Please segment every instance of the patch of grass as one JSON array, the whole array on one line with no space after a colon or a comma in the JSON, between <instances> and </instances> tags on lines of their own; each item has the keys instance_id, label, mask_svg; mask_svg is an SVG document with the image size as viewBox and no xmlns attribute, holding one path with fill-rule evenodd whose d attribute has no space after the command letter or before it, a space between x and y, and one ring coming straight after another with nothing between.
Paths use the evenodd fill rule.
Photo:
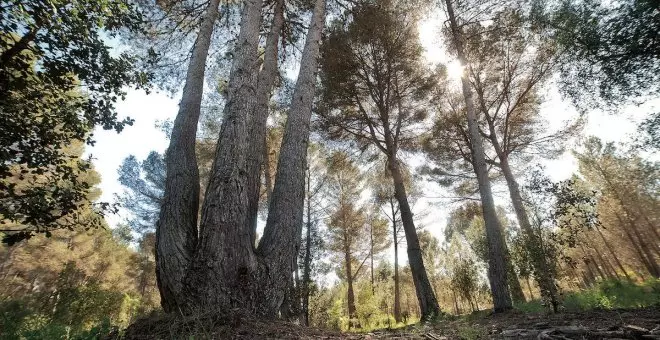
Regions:
<instances>
[{"instance_id":1,"label":"patch of grass","mask_svg":"<svg viewBox=\"0 0 660 340\"><path fill-rule=\"evenodd\" d=\"M650 280L639 284L627 281L615 280L608 280L598 283L595 287L583 291L566 294L564 301L564 307L570 311L580 311L598 308L608 309L619 308L637 308L651 306L660 304L660 280Z\"/></svg>"},{"instance_id":2,"label":"patch of grass","mask_svg":"<svg viewBox=\"0 0 660 340\"><path fill-rule=\"evenodd\" d=\"M546 308L542 303L540 300L532 300L524 303L519 303L514 306L515 309L521 312L526 313L540 313L546 310Z\"/></svg>"},{"instance_id":3,"label":"patch of grass","mask_svg":"<svg viewBox=\"0 0 660 340\"><path fill-rule=\"evenodd\" d=\"M637 283L623 280L608 280L597 283L594 287L580 291L566 293L562 300L562 308L567 311L576 312L597 309L637 308L660 305L660 280L656 279L652 279L641 283ZM540 313L549 310L540 300L533 300L515 306L516 309L524 313Z\"/></svg>"},{"instance_id":4,"label":"patch of grass","mask_svg":"<svg viewBox=\"0 0 660 340\"><path fill-rule=\"evenodd\" d=\"M457 328L457 334L460 339L467 340L474 340L486 338L487 334L486 330L480 327L473 325L462 325Z\"/></svg>"}]
</instances>

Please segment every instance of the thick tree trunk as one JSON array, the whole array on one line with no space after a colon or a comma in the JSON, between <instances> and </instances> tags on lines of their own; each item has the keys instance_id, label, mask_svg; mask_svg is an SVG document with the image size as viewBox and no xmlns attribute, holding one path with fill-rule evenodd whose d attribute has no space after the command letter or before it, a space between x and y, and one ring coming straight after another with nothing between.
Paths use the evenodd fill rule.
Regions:
<instances>
[{"instance_id":1,"label":"thick tree trunk","mask_svg":"<svg viewBox=\"0 0 660 340\"><path fill-rule=\"evenodd\" d=\"M411 209L409 205L403 178L399 164L392 151L388 158L388 163L392 176L395 192L395 196L398 202L407 244L407 248L409 263L421 313L421 319L424 320L440 315L440 309L425 269L421 251Z\"/></svg>"},{"instance_id":2,"label":"thick tree trunk","mask_svg":"<svg viewBox=\"0 0 660 340\"><path fill-rule=\"evenodd\" d=\"M306 197L307 205L306 209L307 215L306 228L306 235L305 254L303 268L302 299L302 304L303 322L305 326L309 326L309 288L311 276L311 239L312 235L311 206L311 197L310 182L311 176L309 168L305 171L307 172L306 184L307 190Z\"/></svg>"},{"instance_id":3,"label":"thick tree trunk","mask_svg":"<svg viewBox=\"0 0 660 340\"><path fill-rule=\"evenodd\" d=\"M164 197L156 229L156 243L155 247L156 263L156 276L161 298L161 305L166 312L174 311L181 300L184 276L194 253L198 238L197 222L198 218L200 185L198 168L195 153L196 135L201 106L205 68L214 26L218 13L219 0L211 0L208 6L193 48L179 109L173 128L169 146L166 155L166 176Z\"/></svg>"},{"instance_id":4,"label":"thick tree trunk","mask_svg":"<svg viewBox=\"0 0 660 340\"><path fill-rule=\"evenodd\" d=\"M257 51L261 21L262 0L246 0L242 10L240 32L236 44L228 89L228 96L214 161L211 172L202 210L198 248L185 281L186 305L182 309L187 312L199 309L226 309L238 307L256 314L276 315L282 300L272 294L265 271L254 254L251 234L247 227L247 159L248 114L254 110L256 95Z\"/></svg>"},{"instance_id":5,"label":"thick tree trunk","mask_svg":"<svg viewBox=\"0 0 660 340\"><path fill-rule=\"evenodd\" d=\"M287 286L291 281L290 276L294 269L296 259L300 246L300 235L303 222L305 183L305 174L312 108L314 97L321 35L325 22L326 0L316 0L302 56L301 65L293 95L291 109L288 115L281 147L272 199L269 208L269 214L263 236L256 252L265 259L269 267L269 274L275 291L283 290L288 291Z\"/></svg>"},{"instance_id":6,"label":"thick tree trunk","mask_svg":"<svg viewBox=\"0 0 660 340\"><path fill-rule=\"evenodd\" d=\"M466 78L462 77L462 91L466 103L468 124L472 148L471 149L474 170L477 177L482 206L489 251L489 263L488 276L490 284L495 312L502 312L513 308L507 284L507 259L505 254L501 227L496 214L495 206L492 195L481 137L478 128L478 123L469 82ZM463 65L468 65L464 54L461 33L455 17L451 0L445 0L454 42L459 60Z\"/></svg>"},{"instance_id":7,"label":"thick tree trunk","mask_svg":"<svg viewBox=\"0 0 660 340\"><path fill-rule=\"evenodd\" d=\"M392 214L393 231L394 251L394 301L393 312L395 320L398 324L402 321L401 314L400 291L399 269L398 262L398 231L396 221L396 212L394 207L394 203L390 199L390 203Z\"/></svg>"},{"instance_id":8,"label":"thick tree trunk","mask_svg":"<svg viewBox=\"0 0 660 340\"><path fill-rule=\"evenodd\" d=\"M278 47L284 20L284 0L276 0L271 28L267 38L264 54L264 63L258 79L257 100L253 113L249 120L249 144L247 164L248 217L249 229L254 243L256 236L257 221L261 183L261 169L268 160L265 156L267 152L266 141L268 110L268 106L272 90L277 80L278 74Z\"/></svg>"}]
</instances>

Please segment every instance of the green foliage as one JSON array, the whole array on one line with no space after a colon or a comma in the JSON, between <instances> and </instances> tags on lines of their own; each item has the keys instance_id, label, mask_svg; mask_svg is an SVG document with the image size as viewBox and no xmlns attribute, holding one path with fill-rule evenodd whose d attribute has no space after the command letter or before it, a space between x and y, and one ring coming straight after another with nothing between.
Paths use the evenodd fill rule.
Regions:
<instances>
[{"instance_id":1,"label":"green foliage","mask_svg":"<svg viewBox=\"0 0 660 340\"><path fill-rule=\"evenodd\" d=\"M142 234L148 232L154 232L164 193L165 181L165 163L164 156L152 150L144 161L138 161L136 157L132 155L124 159L118 171L119 179L119 183L126 188L122 193L118 195L118 201L124 209L131 213L131 217L126 221L132 231Z\"/></svg>"},{"instance_id":2,"label":"green foliage","mask_svg":"<svg viewBox=\"0 0 660 340\"><path fill-rule=\"evenodd\" d=\"M594 0L564 0L556 2L538 2L536 18L538 22L551 28L550 33L565 52L562 56L561 62L562 90L571 97L578 106L586 108L604 104L618 105L631 99L658 93L660 80L660 38L657 33L660 29L660 17L656 0L625 0L609 2ZM547 11L540 10L545 6Z\"/></svg>"},{"instance_id":3,"label":"green foliage","mask_svg":"<svg viewBox=\"0 0 660 340\"><path fill-rule=\"evenodd\" d=\"M639 284L627 281L611 280L607 280L600 282L594 287L583 291L573 292L566 295L563 304L567 311L579 311L597 308L611 309L616 308L635 308L660 305L660 280L653 279Z\"/></svg>"},{"instance_id":4,"label":"green foliage","mask_svg":"<svg viewBox=\"0 0 660 340\"><path fill-rule=\"evenodd\" d=\"M102 288L99 283L93 281L70 261L60 273L55 291L39 293L18 300L14 299L7 300L0 304L0 337L8 339L94 339L108 334L118 326L126 327L132 319L136 305L136 300L117 290Z\"/></svg>"},{"instance_id":5,"label":"green foliage","mask_svg":"<svg viewBox=\"0 0 660 340\"><path fill-rule=\"evenodd\" d=\"M117 100L124 97L128 86L144 87L149 77L134 68L135 59L128 54L113 55L103 36L115 37L121 29L140 30L141 16L134 6L123 0L86 0L56 1L12 1L0 3L0 130L4 132L0 136L0 221L5 225L21 224L23 229L4 238L5 242L14 243L38 233L49 235L51 230L72 226L60 223L63 217L70 216L76 218L81 203L92 190L90 184L79 177L90 168L89 162L78 159L79 155L71 155L65 150L68 145L82 142L93 143L92 131L96 126L121 131L124 126L132 123L130 119L119 120L114 106Z\"/></svg>"}]
</instances>

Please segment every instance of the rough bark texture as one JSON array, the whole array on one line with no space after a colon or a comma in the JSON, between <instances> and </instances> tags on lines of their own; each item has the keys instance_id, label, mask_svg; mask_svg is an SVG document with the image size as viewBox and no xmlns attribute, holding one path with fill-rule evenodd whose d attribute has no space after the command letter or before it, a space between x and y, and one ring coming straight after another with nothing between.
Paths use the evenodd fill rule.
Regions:
<instances>
[{"instance_id":1,"label":"rough bark texture","mask_svg":"<svg viewBox=\"0 0 660 340\"><path fill-rule=\"evenodd\" d=\"M211 0L208 6L193 48L179 109L172 131L170 143L166 155L166 177L164 197L156 229L156 275L163 309L167 312L173 311L181 297L184 276L194 253L198 237L197 226L199 203L199 174L195 152L196 134L202 99L205 67L214 26L218 13L219 0Z\"/></svg>"},{"instance_id":2,"label":"rough bark texture","mask_svg":"<svg viewBox=\"0 0 660 340\"><path fill-rule=\"evenodd\" d=\"M217 308L225 308L236 306L249 310L257 314L274 314L271 303L268 299L255 296L256 292L267 294L268 290L259 291L256 286L262 278L259 264L253 250L250 233L247 229L247 176L246 172L247 138L247 115L254 109L256 94L256 69L262 0L246 0L242 11L240 32L236 43L228 90L228 97L224 112L224 117L202 211L198 248L185 281L187 302L183 309L187 310Z\"/></svg>"},{"instance_id":3,"label":"rough bark texture","mask_svg":"<svg viewBox=\"0 0 660 340\"><path fill-rule=\"evenodd\" d=\"M462 76L462 91L466 104L469 134L472 142L471 150L474 170L477 177L488 243L489 263L488 276L490 284L495 312L502 312L513 308L507 284L507 259L505 254L501 227L497 217L491 190L481 137L478 128L478 123L469 82L466 78ZM458 59L463 65L467 64L463 49L461 32L455 17L451 0L445 0L455 47L456 47Z\"/></svg>"},{"instance_id":4,"label":"rough bark texture","mask_svg":"<svg viewBox=\"0 0 660 340\"><path fill-rule=\"evenodd\" d=\"M394 157L390 155L389 160L389 167L392 175L395 192L395 196L399 205L404 231L407 243L407 250L409 263L421 313L421 319L425 320L440 315L440 309L433 290L427 275L423 261L422 254L414 223L412 212L408 201L402 173L398 161Z\"/></svg>"},{"instance_id":5,"label":"rough bark texture","mask_svg":"<svg viewBox=\"0 0 660 340\"><path fill-rule=\"evenodd\" d=\"M393 202L390 202L391 207L392 211L393 233L394 247L394 305L393 310L395 321L399 324L402 320L401 312L400 295L400 282L399 278L398 255L398 231L396 221L396 215Z\"/></svg>"},{"instance_id":6,"label":"rough bark texture","mask_svg":"<svg viewBox=\"0 0 660 340\"><path fill-rule=\"evenodd\" d=\"M347 285L347 302L349 322L349 328L358 328L359 326L357 319L354 289L353 284L354 282L352 268L350 246L348 240L348 236L344 236L344 245L345 265Z\"/></svg>"},{"instance_id":7,"label":"rough bark texture","mask_svg":"<svg viewBox=\"0 0 660 340\"><path fill-rule=\"evenodd\" d=\"M273 282L274 292L286 289L285 285L290 285L290 277L294 270L295 261L300 245L300 235L303 222L305 183L305 174L311 115L318 67L319 45L325 21L325 0L316 0L309 30L307 34L301 65L292 100L292 105L287 120L281 147L272 199L270 203L269 214L263 236L256 252L266 260L269 267L269 275L273 275L268 282Z\"/></svg>"},{"instance_id":8,"label":"rough bark texture","mask_svg":"<svg viewBox=\"0 0 660 340\"><path fill-rule=\"evenodd\" d=\"M312 235L311 206L311 193L310 186L311 178L310 170L306 169L307 173L306 183L307 191L306 195L307 205L306 237L305 254L303 268L302 298L303 325L308 326L309 324L309 293L311 273L311 239Z\"/></svg>"},{"instance_id":9,"label":"rough bark texture","mask_svg":"<svg viewBox=\"0 0 660 340\"><path fill-rule=\"evenodd\" d=\"M284 20L284 0L276 0L271 28L267 38L264 54L264 64L258 78L257 101L252 115L249 121L249 144L247 164L248 218L249 228L252 240L255 240L261 183L260 181L262 165L268 161L265 157L267 151L266 144L266 139L268 112L268 106L272 91L278 76L278 47Z\"/></svg>"}]
</instances>

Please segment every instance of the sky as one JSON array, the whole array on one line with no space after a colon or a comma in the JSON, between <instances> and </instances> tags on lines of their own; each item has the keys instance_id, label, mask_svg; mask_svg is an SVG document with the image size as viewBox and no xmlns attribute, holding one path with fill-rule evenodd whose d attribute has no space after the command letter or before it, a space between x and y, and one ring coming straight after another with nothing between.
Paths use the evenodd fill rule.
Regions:
<instances>
[{"instance_id":1,"label":"sky","mask_svg":"<svg viewBox=\"0 0 660 340\"><path fill-rule=\"evenodd\" d=\"M179 98L162 92L153 92L147 95L143 90L129 90L125 101L118 103L117 110L120 118L129 116L135 120L134 126L128 126L119 134L113 131L95 130L96 144L86 150L86 154L92 156L95 167L101 176L100 187L102 191L101 201L113 203L115 194L123 190L118 181L117 170L125 157L133 154L140 160L144 159L150 151L164 152L168 142L165 135L156 126L157 122L174 118L177 112ZM660 108L660 99L657 98L640 107L625 107L620 114L615 116L601 112L590 112L584 135L595 135L606 141L624 141L634 133L637 125L647 113ZM441 240L448 209L446 204L447 200L439 197L445 197L449 194L434 183L424 183L424 196L412 207L417 216L424 216L417 220ZM460 78L460 64L450 58L444 50L439 31L440 20L438 15L430 15L427 19L421 22L419 28L420 40L425 50L425 56L430 64L447 63L450 77ZM576 117L577 113L560 95L556 87L550 85L540 113L548 120L550 130L557 128L566 120ZM577 162L568 152L557 159L543 162L546 167L548 176L555 181L567 178L577 170ZM502 188L494 187L497 203L506 206L508 194ZM125 212L107 217L109 225L113 227L123 220ZM568 144L569 149L576 146L574 141Z\"/></svg>"}]
</instances>

